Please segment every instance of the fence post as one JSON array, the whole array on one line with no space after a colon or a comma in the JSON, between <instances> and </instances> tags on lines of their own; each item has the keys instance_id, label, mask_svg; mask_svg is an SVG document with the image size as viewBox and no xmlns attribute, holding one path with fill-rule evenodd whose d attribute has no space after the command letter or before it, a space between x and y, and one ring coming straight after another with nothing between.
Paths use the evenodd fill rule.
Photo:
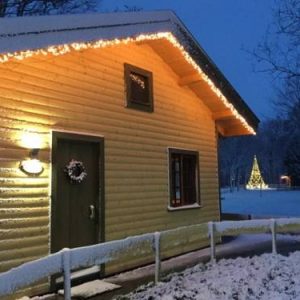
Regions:
<instances>
[{"instance_id":1,"label":"fence post","mask_svg":"<svg viewBox=\"0 0 300 300\"><path fill-rule=\"evenodd\" d=\"M215 242L215 226L214 222L208 222L208 230L210 241L210 252L211 262L215 262L216 261L216 257Z\"/></svg>"},{"instance_id":2,"label":"fence post","mask_svg":"<svg viewBox=\"0 0 300 300\"><path fill-rule=\"evenodd\" d=\"M160 237L161 233L159 232L155 232L154 235L154 240L155 258L155 283L156 285L159 281L160 277L161 265L160 248Z\"/></svg>"},{"instance_id":3,"label":"fence post","mask_svg":"<svg viewBox=\"0 0 300 300\"><path fill-rule=\"evenodd\" d=\"M272 252L273 254L277 254L276 236L276 221L275 219L271 219L270 222L270 226L272 237Z\"/></svg>"},{"instance_id":4,"label":"fence post","mask_svg":"<svg viewBox=\"0 0 300 300\"><path fill-rule=\"evenodd\" d=\"M67 300L71 300L71 268L70 251L68 248L64 248L66 249L63 249L62 256L63 273L64 283L64 299Z\"/></svg>"}]
</instances>

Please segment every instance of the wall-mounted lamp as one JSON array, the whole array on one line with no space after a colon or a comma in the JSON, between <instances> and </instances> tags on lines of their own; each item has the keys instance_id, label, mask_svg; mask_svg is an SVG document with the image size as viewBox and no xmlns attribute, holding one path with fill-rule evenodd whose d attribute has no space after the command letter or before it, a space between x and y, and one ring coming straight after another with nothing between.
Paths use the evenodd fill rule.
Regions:
<instances>
[{"instance_id":1,"label":"wall-mounted lamp","mask_svg":"<svg viewBox=\"0 0 300 300\"><path fill-rule=\"evenodd\" d=\"M21 161L20 166L21 171L28 175L38 176L39 175L44 171L44 169L40 161L40 160L37 159L38 154L40 149L36 148L33 148L29 153L29 158L25 160Z\"/></svg>"},{"instance_id":2,"label":"wall-mounted lamp","mask_svg":"<svg viewBox=\"0 0 300 300\"><path fill-rule=\"evenodd\" d=\"M30 149L40 149L43 145L43 141L40 134L33 132L23 132L21 136L20 142L20 146Z\"/></svg>"}]
</instances>

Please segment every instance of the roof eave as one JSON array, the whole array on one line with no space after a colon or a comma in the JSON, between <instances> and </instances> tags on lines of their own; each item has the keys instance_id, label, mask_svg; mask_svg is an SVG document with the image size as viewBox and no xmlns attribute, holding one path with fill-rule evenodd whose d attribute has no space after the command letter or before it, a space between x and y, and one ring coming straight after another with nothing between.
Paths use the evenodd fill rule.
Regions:
<instances>
[{"instance_id":1,"label":"roof eave","mask_svg":"<svg viewBox=\"0 0 300 300\"><path fill-rule=\"evenodd\" d=\"M41 34L47 35L47 43L45 47L52 45L58 45L57 39L69 43L87 43L101 37L102 40L108 40L135 37L141 34L141 27L143 27L145 35L161 32L171 32L189 55L206 75L236 109L239 113L256 132L258 126L259 120L218 68L213 62L176 15L171 11L163 12L155 12L155 14L146 12L136 13L133 19L133 13L122 14L118 24L110 21L108 23L100 18L98 22L94 15L93 20L84 27L79 27L75 28L70 25L65 29L58 27L54 31L49 30L44 26L43 30L38 32L27 32L29 39L25 37L25 32L11 33L5 36L0 32L0 44L8 49L21 50L23 46L22 39L25 39L27 44L25 43L27 49L35 50L43 48L41 42L37 37ZM30 38L40 41L36 47L30 47ZM10 45L11 39L17 39L18 43ZM79 18L79 16L68 16L68 18ZM83 31L86 34L82 35Z\"/></svg>"},{"instance_id":2,"label":"roof eave","mask_svg":"<svg viewBox=\"0 0 300 300\"><path fill-rule=\"evenodd\" d=\"M212 80L215 85L222 93L234 106L239 112L247 121L250 126L251 126L256 132L260 121L258 118L235 89L220 70L215 64L186 27L177 16L178 22L178 29L175 33L176 38L180 41L184 40L184 44L191 57L192 57L206 75Z\"/></svg>"}]
</instances>

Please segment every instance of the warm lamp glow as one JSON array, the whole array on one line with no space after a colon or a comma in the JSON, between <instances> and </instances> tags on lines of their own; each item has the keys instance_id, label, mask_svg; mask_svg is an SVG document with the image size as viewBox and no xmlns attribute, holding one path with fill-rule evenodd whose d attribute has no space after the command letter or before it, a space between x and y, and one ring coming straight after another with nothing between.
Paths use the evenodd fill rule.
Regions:
<instances>
[{"instance_id":1,"label":"warm lamp glow","mask_svg":"<svg viewBox=\"0 0 300 300\"><path fill-rule=\"evenodd\" d=\"M25 173L29 175L38 175L42 173L44 169L41 163L38 159L28 159L23 161L22 161L20 165L20 169Z\"/></svg>"},{"instance_id":2,"label":"warm lamp glow","mask_svg":"<svg viewBox=\"0 0 300 300\"><path fill-rule=\"evenodd\" d=\"M27 132L22 135L21 142L23 147L31 149L40 149L42 145L42 141L41 137L37 134L35 133Z\"/></svg>"}]
</instances>

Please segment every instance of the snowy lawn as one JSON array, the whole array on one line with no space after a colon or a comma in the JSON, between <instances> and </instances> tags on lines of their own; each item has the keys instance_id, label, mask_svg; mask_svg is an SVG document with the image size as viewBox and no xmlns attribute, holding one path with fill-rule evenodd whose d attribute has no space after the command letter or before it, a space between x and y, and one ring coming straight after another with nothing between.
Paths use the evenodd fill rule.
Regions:
<instances>
[{"instance_id":1,"label":"snowy lawn","mask_svg":"<svg viewBox=\"0 0 300 300\"><path fill-rule=\"evenodd\" d=\"M232 193L228 192L222 194L222 213L233 213L254 215L259 216L275 216L288 217L286 216L300 217L300 191L286 191L266 190L261 192L257 191L240 190L239 192L236 191Z\"/></svg>"},{"instance_id":2,"label":"snowy lawn","mask_svg":"<svg viewBox=\"0 0 300 300\"><path fill-rule=\"evenodd\" d=\"M168 300L207 300L246 299L250 300L254 299L283 300L300 299L300 252L294 252L287 257L279 255L264 254L260 256L255 256L251 258L223 259L216 264L200 264L183 272L171 274L155 287L152 283L141 287L132 293L124 296L119 297L116 299L128 299L151 300L157 299Z\"/></svg>"}]
</instances>

